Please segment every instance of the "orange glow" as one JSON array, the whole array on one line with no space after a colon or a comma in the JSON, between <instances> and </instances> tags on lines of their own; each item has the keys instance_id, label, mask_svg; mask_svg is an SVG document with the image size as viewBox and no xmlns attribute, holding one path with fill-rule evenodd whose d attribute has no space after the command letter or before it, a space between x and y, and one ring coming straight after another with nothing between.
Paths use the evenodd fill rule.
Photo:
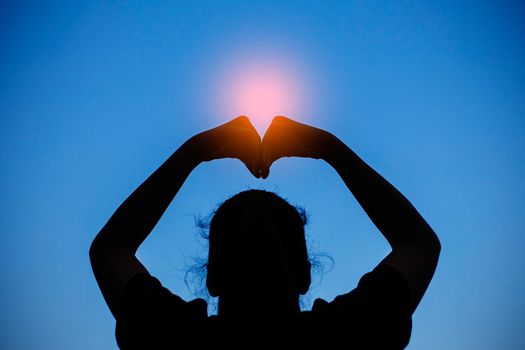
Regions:
<instances>
[{"instance_id":1,"label":"orange glow","mask_svg":"<svg viewBox=\"0 0 525 350\"><path fill-rule=\"evenodd\" d=\"M258 58L260 59L248 59L231 65L225 72L221 81L221 101L225 113L230 117L241 115L247 115L262 136L275 115L284 115L294 119L300 114L301 96L301 86L297 75L292 68L277 60Z\"/></svg>"}]
</instances>

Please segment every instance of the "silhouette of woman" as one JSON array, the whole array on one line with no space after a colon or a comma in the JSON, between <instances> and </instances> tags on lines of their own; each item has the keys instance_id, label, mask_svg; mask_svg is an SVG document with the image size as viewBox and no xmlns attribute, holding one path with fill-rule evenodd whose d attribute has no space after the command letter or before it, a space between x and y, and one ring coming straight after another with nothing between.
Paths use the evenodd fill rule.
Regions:
<instances>
[{"instance_id":1,"label":"silhouette of woman","mask_svg":"<svg viewBox=\"0 0 525 350\"><path fill-rule=\"evenodd\" d=\"M440 252L440 243L432 229L407 199L333 134L283 117L275 117L262 140L247 117L242 116L220 126L194 136L184 143L142 184L124 201L94 239L89 252L93 271L105 300L117 322L116 337L119 347L147 349L171 347L196 329L214 340L210 333L226 341L249 335L257 336L258 342L267 341L277 334L303 340L318 336L323 339L343 340L345 348L402 349L408 344L411 331L411 317L427 288L434 273ZM225 201L214 214L209 227L209 250L206 285L211 295L218 297L218 315L208 317L206 301L199 299L186 302L162 286L158 279L151 276L134 254L153 229L193 169L203 162L224 158L239 158L256 178L267 178L273 162L283 157L306 157L324 160L334 168L370 218L389 243L392 250L374 270L364 275L355 289L328 302L318 298L310 311L300 311L299 296L307 292L310 284L310 265L305 242L303 218L295 208L274 193L258 190L242 192Z\"/></svg>"}]
</instances>

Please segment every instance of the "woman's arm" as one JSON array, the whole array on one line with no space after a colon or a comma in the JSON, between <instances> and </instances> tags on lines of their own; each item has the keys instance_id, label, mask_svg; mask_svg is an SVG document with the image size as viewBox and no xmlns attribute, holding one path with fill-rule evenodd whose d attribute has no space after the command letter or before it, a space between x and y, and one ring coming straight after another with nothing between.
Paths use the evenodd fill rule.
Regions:
<instances>
[{"instance_id":1,"label":"woman's arm","mask_svg":"<svg viewBox=\"0 0 525 350\"><path fill-rule=\"evenodd\" d=\"M432 278L437 265L440 249L440 242L432 229L406 197L360 158L344 143L332 136L331 145L325 159L338 173L344 182L370 218L392 247L392 252L380 263L394 267L406 278L411 294L411 308L413 313L422 298Z\"/></svg>"},{"instance_id":2,"label":"woman's arm","mask_svg":"<svg viewBox=\"0 0 525 350\"><path fill-rule=\"evenodd\" d=\"M389 265L400 271L410 287L412 312L416 308L428 286L435 270L440 252L440 243L435 233L413 206L399 191L355 154L351 149L333 135L323 130L304 125L283 117L276 117L264 137L262 146L264 157L262 175L267 177L272 162L283 156L293 156L310 157L325 160L335 169L370 218L391 245L393 251L380 263Z\"/></svg>"},{"instance_id":3,"label":"woman's arm","mask_svg":"<svg viewBox=\"0 0 525 350\"><path fill-rule=\"evenodd\" d=\"M91 245L89 254L94 274L104 297L112 313L116 317L118 310L118 301L126 282L138 273L148 273L146 269L135 256L136 251L153 229L193 169L202 162L222 158L237 158L244 162L254 175L258 175L260 147L260 137L246 117L239 117L225 124L197 135L188 140L177 150L124 201L97 235Z\"/></svg>"}]
</instances>

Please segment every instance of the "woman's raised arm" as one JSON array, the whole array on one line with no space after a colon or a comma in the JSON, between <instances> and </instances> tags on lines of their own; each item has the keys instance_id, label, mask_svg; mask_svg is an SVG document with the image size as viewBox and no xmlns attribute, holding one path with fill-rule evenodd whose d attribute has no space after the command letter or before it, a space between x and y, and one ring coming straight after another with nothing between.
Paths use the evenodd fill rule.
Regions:
<instances>
[{"instance_id":1,"label":"woman's raised arm","mask_svg":"<svg viewBox=\"0 0 525 350\"><path fill-rule=\"evenodd\" d=\"M323 130L299 123L284 117L276 117L271 124L262 141L263 159L262 171L263 177L268 176L269 168L274 161L282 157L292 156L307 157L325 160L335 169L364 210L392 247L392 252L380 263L394 267L401 273L407 282L410 290L412 312L414 311L426 290L435 271L440 251L440 242L432 229L409 201L393 186L360 158L347 146L335 136Z\"/></svg>"},{"instance_id":2,"label":"woman's raised arm","mask_svg":"<svg viewBox=\"0 0 525 350\"><path fill-rule=\"evenodd\" d=\"M189 175L201 162L224 158L239 158L255 176L259 177L260 137L246 117L238 117L230 122L192 137L179 148L133 192L118 208L94 239L89 250L89 254L94 274L104 297L113 315L116 316L119 297L127 281L139 273L148 273L146 269L135 256L136 251L153 229Z\"/></svg>"}]
</instances>

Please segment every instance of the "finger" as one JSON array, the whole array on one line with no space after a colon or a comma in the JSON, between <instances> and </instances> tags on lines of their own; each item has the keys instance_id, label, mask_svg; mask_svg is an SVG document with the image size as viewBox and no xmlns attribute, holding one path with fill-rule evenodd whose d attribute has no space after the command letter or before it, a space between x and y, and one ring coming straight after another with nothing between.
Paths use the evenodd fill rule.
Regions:
<instances>
[{"instance_id":1,"label":"finger","mask_svg":"<svg viewBox=\"0 0 525 350\"><path fill-rule=\"evenodd\" d=\"M270 124L279 123L288 122L292 122L294 121L284 116L278 115L280 116L276 116L272 119L272 123Z\"/></svg>"},{"instance_id":2,"label":"finger","mask_svg":"<svg viewBox=\"0 0 525 350\"><path fill-rule=\"evenodd\" d=\"M256 129L252 126L254 135L253 138L253 147L251 155L252 163L252 167L256 178L260 178L261 176L261 171L262 149L262 145L261 138L259 134Z\"/></svg>"},{"instance_id":3,"label":"finger","mask_svg":"<svg viewBox=\"0 0 525 350\"><path fill-rule=\"evenodd\" d=\"M255 158L258 156L255 154L251 154L247 157L243 157L241 160L252 174L257 178L261 178L261 167L257 165L257 161Z\"/></svg>"},{"instance_id":4,"label":"finger","mask_svg":"<svg viewBox=\"0 0 525 350\"><path fill-rule=\"evenodd\" d=\"M244 143L243 141L239 146L239 157L250 171L256 178L260 178L260 165L261 143L260 137L256 130L250 130L246 131Z\"/></svg>"},{"instance_id":5,"label":"finger","mask_svg":"<svg viewBox=\"0 0 525 350\"><path fill-rule=\"evenodd\" d=\"M282 149L286 141L283 134L280 126L272 122L270 126L267 130L264 136L261 144L263 156L263 163L268 163L277 159L278 158L273 158L282 153Z\"/></svg>"},{"instance_id":6,"label":"finger","mask_svg":"<svg viewBox=\"0 0 525 350\"><path fill-rule=\"evenodd\" d=\"M262 179L266 179L269 176L271 164L270 162L269 164L262 167L261 169L260 176Z\"/></svg>"},{"instance_id":7,"label":"finger","mask_svg":"<svg viewBox=\"0 0 525 350\"><path fill-rule=\"evenodd\" d=\"M277 116L273 118L262 139L264 144L264 140L269 138L269 136L273 133L274 129L279 128L276 125L281 123L288 119L282 116Z\"/></svg>"},{"instance_id":8,"label":"finger","mask_svg":"<svg viewBox=\"0 0 525 350\"><path fill-rule=\"evenodd\" d=\"M272 164L283 156L287 154L288 150L287 149L288 136L284 132L286 127L285 123L289 123L293 121L283 116L274 117L263 138L261 146L262 151L261 170L261 174L262 178L267 178Z\"/></svg>"},{"instance_id":9,"label":"finger","mask_svg":"<svg viewBox=\"0 0 525 350\"><path fill-rule=\"evenodd\" d=\"M268 176L270 171L271 161L263 154L261 154L261 158L260 173L261 178L266 179Z\"/></svg>"},{"instance_id":10,"label":"finger","mask_svg":"<svg viewBox=\"0 0 525 350\"><path fill-rule=\"evenodd\" d=\"M243 161L243 162L248 170L249 170L251 174L257 178L260 178L261 176L260 170L257 169L252 167L251 165L248 165L248 163Z\"/></svg>"},{"instance_id":11,"label":"finger","mask_svg":"<svg viewBox=\"0 0 525 350\"><path fill-rule=\"evenodd\" d=\"M257 174L256 178L260 178L262 176L263 160L262 143L259 136L259 138L255 149L255 153L253 158L254 164L254 168Z\"/></svg>"},{"instance_id":12,"label":"finger","mask_svg":"<svg viewBox=\"0 0 525 350\"><path fill-rule=\"evenodd\" d=\"M247 128L256 133L259 138L259 142L260 140L260 136L248 117L243 115L240 116L234 119L227 123L230 125L246 128Z\"/></svg>"},{"instance_id":13,"label":"finger","mask_svg":"<svg viewBox=\"0 0 525 350\"><path fill-rule=\"evenodd\" d=\"M273 149L271 139L267 134L261 145L261 178L266 179L269 175L271 166L276 159L274 152L273 154Z\"/></svg>"},{"instance_id":14,"label":"finger","mask_svg":"<svg viewBox=\"0 0 525 350\"><path fill-rule=\"evenodd\" d=\"M228 124L232 125L248 127L253 127L248 117L243 115L242 115L235 118L228 122Z\"/></svg>"},{"instance_id":15,"label":"finger","mask_svg":"<svg viewBox=\"0 0 525 350\"><path fill-rule=\"evenodd\" d=\"M260 161L261 155L260 157L261 151L261 142L259 138L255 140L254 139L254 144L252 146L250 151L249 152L247 162L246 164L250 164L250 168L249 168L251 172L256 178L260 178L261 176L261 168Z\"/></svg>"}]
</instances>

